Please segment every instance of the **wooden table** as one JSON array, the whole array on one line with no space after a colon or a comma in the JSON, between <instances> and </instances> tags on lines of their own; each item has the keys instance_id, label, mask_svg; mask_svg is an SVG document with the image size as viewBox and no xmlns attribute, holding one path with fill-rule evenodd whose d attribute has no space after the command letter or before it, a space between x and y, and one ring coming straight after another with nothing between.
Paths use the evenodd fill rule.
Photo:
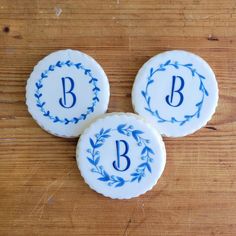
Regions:
<instances>
[{"instance_id":1,"label":"wooden table","mask_svg":"<svg viewBox=\"0 0 236 236\"><path fill-rule=\"evenodd\" d=\"M191 236L236 235L236 132L235 128L236 106L236 2L232 0L110 0L72 0L68 1L28 0L0 0L0 152L0 235L52 235L149 236L170 235ZM104 197L89 189L80 175L75 162L75 150L77 139L65 139L52 136L41 129L33 120L27 111L25 103L25 87L27 79L37 61L53 51L67 48L78 49L94 57L103 67L109 78L111 89L109 112L117 111L132 112L130 94L134 78L141 65L152 56L165 50L182 49L191 51L205 58L215 71L220 89L220 100L216 113L208 125L192 135L179 139L165 138L167 153L167 164L164 174L153 190L140 197L129 200L112 200Z\"/></svg>"}]
</instances>

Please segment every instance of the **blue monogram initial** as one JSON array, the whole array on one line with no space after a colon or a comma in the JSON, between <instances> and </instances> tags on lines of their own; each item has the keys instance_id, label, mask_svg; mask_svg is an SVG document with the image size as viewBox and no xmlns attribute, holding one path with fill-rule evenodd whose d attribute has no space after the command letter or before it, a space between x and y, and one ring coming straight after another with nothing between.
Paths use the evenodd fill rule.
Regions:
<instances>
[{"instance_id":1,"label":"blue monogram initial","mask_svg":"<svg viewBox=\"0 0 236 236\"><path fill-rule=\"evenodd\" d=\"M76 102L76 95L72 92L74 88L74 82L72 78L68 77L63 77L61 78L62 82L63 94L63 98L61 98L59 99L59 103L62 107L66 108L70 108L74 106ZM70 94L72 99L72 102L69 106L67 103L67 94ZM66 85L67 83L70 87L66 92Z\"/></svg>"},{"instance_id":2,"label":"blue monogram initial","mask_svg":"<svg viewBox=\"0 0 236 236\"><path fill-rule=\"evenodd\" d=\"M173 76L172 79L172 85L171 94L166 96L166 98L165 98L168 105L173 106L171 107L176 107L180 106L183 102L184 98L183 93L181 91L184 87L184 79L182 77L178 76ZM175 92L176 94L177 92L179 96L179 100L178 103L174 105L173 102ZM180 85L178 89L175 89L176 83L176 79L178 78L180 82Z\"/></svg>"},{"instance_id":3,"label":"blue monogram initial","mask_svg":"<svg viewBox=\"0 0 236 236\"><path fill-rule=\"evenodd\" d=\"M127 155L129 148L129 147L128 143L124 140L116 140L117 159L118 160L113 162L113 167L118 171L126 171L130 166L130 159ZM125 148L124 152L123 153L122 155L120 152L120 144L123 143ZM122 159L126 161L126 166L122 169L121 167L121 157L123 157Z\"/></svg>"}]
</instances>

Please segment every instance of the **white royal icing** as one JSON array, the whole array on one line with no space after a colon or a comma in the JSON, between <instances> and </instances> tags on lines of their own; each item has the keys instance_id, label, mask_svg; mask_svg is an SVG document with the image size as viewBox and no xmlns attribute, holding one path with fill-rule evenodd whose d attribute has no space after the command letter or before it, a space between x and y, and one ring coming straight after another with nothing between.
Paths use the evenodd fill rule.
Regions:
<instances>
[{"instance_id":1,"label":"white royal icing","mask_svg":"<svg viewBox=\"0 0 236 236\"><path fill-rule=\"evenodd\" d=\"M122 199L126 199L138 196L149 190L154 186L164 170L166 159L165 147L161 137L156 130L148 123L138 116L130 113L111 113L93 123L81 136L77 146L77 150L76 154L78 166L85 181L91 188L107 197Z\"/></svg>"},{"instance_id":2,"label":"white royal icing","mask_svg":"<svg viewBox=\"0 0 236 236\"><path fill-rule=\"evenodd\" d=\"M132 95L132 102L135 111L149 120L158 130L163 135L171 137L181 137L192 133L196 131L206 124L211 118L215 111L218 100L218 88L216 79L214 73L208 64L200 57L189 52L175 50L177 51L169 51L155 56L148 61L142 66L137 75L133 86Z\"/></svg>"},{"instance_id":3,"label":"white royal icing","mask_svg":"<svg viewBox=\"0 0 236 236\"><path fill-rule=\"evenodd\" d=\"M50 133L62 137L77 137L91 121L106 112L109 100L109 85L107 77L100 65L91 57L79 51L71 50L62 50L50 54L40 61L35 67L28 80L26 90L26 101L29 111L38 124L44 129Z\"/></svg>"}]
</instances>

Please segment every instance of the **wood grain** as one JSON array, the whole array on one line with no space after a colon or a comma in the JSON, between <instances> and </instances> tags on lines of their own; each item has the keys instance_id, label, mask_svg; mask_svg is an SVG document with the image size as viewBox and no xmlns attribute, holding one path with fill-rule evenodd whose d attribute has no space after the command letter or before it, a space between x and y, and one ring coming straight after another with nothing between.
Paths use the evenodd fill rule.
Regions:
<instances>
[{"instance_id":1,"label":"wood grain","mask_svg":"<svg viewBox=\"0 0 236 236\"><path fill-rule=\"evenodd\" d=\"M26 0L0 0L0 157L0 235L66 235L163 236L236 235L236 137L235 122L236 84L235 80L236 64L236 2L232 0L109 0L70 0L66 1ZM101 64L109 77L111 92L109 111L132 111L130 96L132 86L135 75L142 64L153 55L170 49L183 49L191 51L205 58L215 71L219 85L220 93L219 105L213 118L205 128L190 136L178 139L165 138L167 153L167 165L163 176L153 190L138 198L123 201L108 199L90 190L81 177L75 163L75 153L76 139L65 139L54 137L40 129L30 116L25 105L25 83L35 64L43 57L53 51L66 48L78 49L91 55ZM56 15L55 7L62 9L60 16Z\"/></svg>"}]
</instances>

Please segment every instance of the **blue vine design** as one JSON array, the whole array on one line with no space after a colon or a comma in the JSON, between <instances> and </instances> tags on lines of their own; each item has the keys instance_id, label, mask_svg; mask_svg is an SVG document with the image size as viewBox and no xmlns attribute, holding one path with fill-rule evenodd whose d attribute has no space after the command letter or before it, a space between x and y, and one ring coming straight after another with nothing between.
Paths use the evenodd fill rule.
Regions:
<instances>
[{"instance_id":1,"label":"blue vine design","mask_svg":"<svg viewBox=\"0 0 236 236\"><path fill-rule=\"evenodd\" d=\"M139 130L135 130L133 126L125 124L121 124L115 129L109 129L105 130L102 128L99 133L95 134L95 139L89 138L91 148L86 149L88 154L87 159L92 166L91 172L97 173L100 176L98 180L103 182L107 182L108 186L112 186L119 187L123 186L125 183L137 181L140 182L147 172L152 173L151 163L154 161L151 155L154 155L154 151L147 145L151 142L147 139L145 139L140 135L144 133ZM112 131L116 131L122 135L129 136L133 137L136 142L138 146L142 147L141 156L142 164L138 165L134 173L131 172L130 179L125 179L119 176L111 175L105 171L103 166L99 165L100 157L100 153L98 149L104 145L105 141L112 135L110 135Z\"/></svg>"},{"instance_id":2,"label":"blue vine design","mask_svg":"<svg viewBox=\"0 0 236 236\"><path fill-rule=\"evenodd\" d=\"M206 96L210 96L206 88L205 87L203 82L206 78L202 75L197 72L196 69L194 69L192 64L182 64L176 61L174 62L173 63L170 59L163 64L160 64L158 68L154 70L154 68L150 68L150 73L147 79L147 83L145 88L146 89L141 91L141 93L145 100L146 105L145 110L147 111L153 116L157 118L157 122L162 123L166 122L173 123L177 123L181 126L195 117L199 118L200 116L201 110ZM151 101L151 97L149 94L149 89L150 85L154 82L153 78L152 78L155 73L163 71L166 71L167 67L171 67L169 66L175 67L173 68L178 69L181 67L187 68L191 73L193 77L198 78L200 82L199 89L202 93L202 95L201 100L197 103L195 104L196 108L196 111L192 114L188 115L184 115L184 119L180 120L178 120L174 117L169 118L171 119L166 119L161 116L158 111L159 110L153 110L150 105Z\"/></svg>"},{"instance_id":3,"label":"blue vine design","mask_svg":"<svg viewBox=\"0 0 236 236\"><path fill-rule=\"evenodd\" d=\"M90 113L93 113L96 105L99 101L98 94L100 90L100 89L97 85L97 83L98 79L94 77L93 76L90 69L87 69L83 67L81 63L73 63L73 62L69 60L65 62L61 61L59 61L54 65L50 65L47 70L46 70L42 73L40 78L35 84L36 88L34 96L35 96L36 100L36 104L45 117L47 117L55 123L61 123L66 125L70 123L75 124L82 120L85 120ZM63 66L72 67L74 67L79 70L79 69L83 70L84 74L85 75L86 75L90 78L89 82L93 87L92 89L93 93L92 104L88 107L87 108L86 112L81 114L79 117L67 118L61 118L57 116L51 114L49 110L45 108L46 102L41 100L41 98L43 95L41 91L43 87L43 80L47 79L49 73L54 71L56 69L63 67Z\"/></svg>"}]
</instances>

